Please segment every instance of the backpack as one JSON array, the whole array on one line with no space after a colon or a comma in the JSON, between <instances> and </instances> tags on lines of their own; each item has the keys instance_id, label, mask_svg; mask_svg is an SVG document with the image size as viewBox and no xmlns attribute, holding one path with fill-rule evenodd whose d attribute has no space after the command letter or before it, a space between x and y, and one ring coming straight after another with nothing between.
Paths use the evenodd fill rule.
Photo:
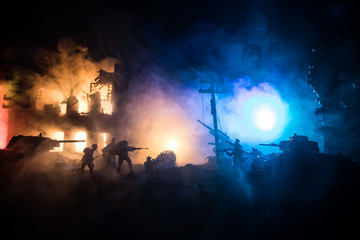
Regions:
<instances>
[{"instance_id":1,"label":"backpack","mask_svg":"<svg viewBox=\"0 0 360 240\"><path fill-rule=\"evenodd\" d=\"M87 148L84 148L83 152L86 154L91 154L91 150L90 147L85 147Z\"/></svg>"}]
</instances>

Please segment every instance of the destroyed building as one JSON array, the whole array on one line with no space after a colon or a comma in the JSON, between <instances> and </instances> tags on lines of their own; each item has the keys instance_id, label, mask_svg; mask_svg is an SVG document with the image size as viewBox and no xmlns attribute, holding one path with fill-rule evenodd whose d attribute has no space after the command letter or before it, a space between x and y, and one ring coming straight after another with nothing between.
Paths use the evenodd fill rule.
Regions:
<instances>
[{"instance_id":1,"label":"destroyed building","mask_svg":"<svg viewBox=\"0 0 360 240\"><path fill-rule=\"evenodd\" d=\"M86 81L77 79L81 74L82 69L76 69L76 63L68 55L67 69L61 69L61 77L67 77L71 79L59 79L60 74L55 74L47 69L23 69L19 60L3 72L5 80L1 85L2 110L7 119L5 119L2 127L4 132L2 141L8 143L13 136L20 135L31 135L36 136L40 133L47 137L58 140L85 140L85 142L67 145L60 144L56 151L68 150L72 152L81 152L85 146L91 143L97 143L100 147L104 147L116 133L115 126L125 125L125 119L116 114L124 106L123 102L126 101L126 93L129 83L129 77L122 74L118 63L113 64L113 71L106 71L101 68L94 72L86 73ZM61 68L60 64L52 68ZM87 75L96 77L90 79ZM49 60L48 65L54 64ZM51 61L61 61L57 59ZM74 71L69 73L65 71Z\"/></svg>"}]
</instances>

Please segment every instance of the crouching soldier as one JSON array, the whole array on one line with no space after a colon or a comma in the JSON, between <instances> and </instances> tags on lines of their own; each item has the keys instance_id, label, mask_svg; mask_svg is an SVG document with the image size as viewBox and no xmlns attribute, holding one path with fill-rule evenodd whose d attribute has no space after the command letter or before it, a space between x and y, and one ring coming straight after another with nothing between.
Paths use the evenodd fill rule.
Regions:
<instances>
[{"instance_id":1,"label":"crouching soldier","mask_svg":"<svg viewBox=\"0 0 360 240\"><path fill-rule=\"evenodd\" d=\"M147 174L151 174L153 172L154 166L154 162L149 155L144 163L145 169L145 173Z\"/></svg>"},{"instance_id":2,"label":"crouching soldier","mask_svg":"<svg viewBox=\"0 0 360 240\"><path fill-rule=\"evenodd\" d=\"M93 153L97 150L97 144L92 144L91 148L87 147L83 150L84 154L81 160L81 170L83 171L86 165L90 170L90 174L94 173L93 172L94 166L93 160L94 161Z\"/></svg>"},{"instance_id":3,"label":"crouching soldier","mask_svg":"<svg viewBox=\"0 0 360 240\"><path fill-rule=\"evenodd\" d=\"M149 155L144 163L145 169L145 173L149 176L158 176L159 174L159 170L156 160L153 160Z\"/></svg>"}]
</instances>

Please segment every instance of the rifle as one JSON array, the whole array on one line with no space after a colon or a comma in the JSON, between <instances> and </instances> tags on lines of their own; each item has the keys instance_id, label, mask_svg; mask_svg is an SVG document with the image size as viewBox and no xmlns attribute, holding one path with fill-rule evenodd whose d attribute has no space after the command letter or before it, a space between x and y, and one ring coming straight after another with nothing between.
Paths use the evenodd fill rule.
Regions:
<instances>
[{"instance_id":1,"label":"rifle","mask_svg":"<svg viewBox=\"0 0 360 240\"><path fill-rule=\"evenodd\" d=\"M142 147L138 148L134 147L129 147L129 151L139 150L144 149L150 149L148 148L140 148Z\"/></svg>"},{"instance_id":2,"label":"rifle","mask_svg":"<svg viewBox=\"0 0 360 240\"><path fill-rule=\"evenodd\" d=\"M78 168L79 168L83 160L84 159L81 159L78 164ZM93 160L93 161L100 156L99 154L98 156L94 157Z\"/></svg>"},{"instance_id":3,"label":"rifle","mask_svg":"<svg viewBox=\"0 0 360 240\"><path fill-rule=\"evenodd\" d=\"M224 149L220 150L215 151L217 152L221 152L232 151L235 149Z\"/></svg>"}]
</instances>

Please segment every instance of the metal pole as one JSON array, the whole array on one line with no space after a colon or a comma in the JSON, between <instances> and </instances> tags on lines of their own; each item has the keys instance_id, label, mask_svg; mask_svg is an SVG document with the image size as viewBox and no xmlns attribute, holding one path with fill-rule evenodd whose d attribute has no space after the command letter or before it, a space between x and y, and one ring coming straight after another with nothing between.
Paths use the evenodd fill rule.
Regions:
<instances>
[{"instance_id":1,"label":"metal pole","mask_svg":"<svg viewBox=\"0 0 360 240\"><path fill-rule=\"evenodd\" d=\"M211 84L211 104L211 112L213 116L213 120L215 136L215 147L216 159L217 163L220 163L220 158L218 150L219 141L218 140L218 135L217 118L216 104L215 97L215 90L214 81L212 81Z\"/></svg>"}]
</instances>

